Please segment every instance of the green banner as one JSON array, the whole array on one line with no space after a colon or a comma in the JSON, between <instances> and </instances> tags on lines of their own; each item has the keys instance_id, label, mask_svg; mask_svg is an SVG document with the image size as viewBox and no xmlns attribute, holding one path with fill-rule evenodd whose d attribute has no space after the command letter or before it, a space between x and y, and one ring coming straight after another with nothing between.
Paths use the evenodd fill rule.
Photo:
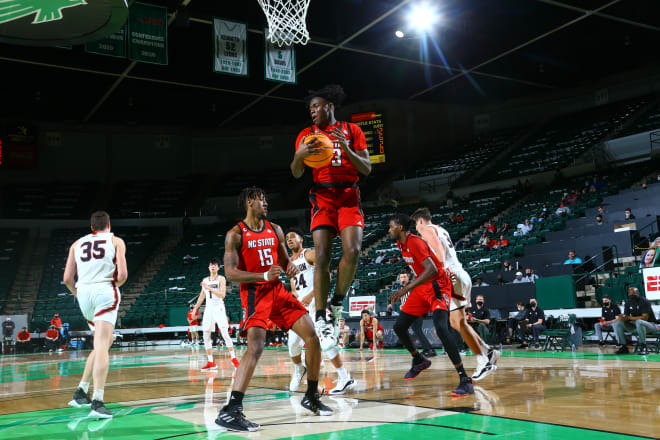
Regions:
<instances>
[{"instance_id":1,"label":"green banner","mask_svg":"<svg viewBox=\"0 0 660 440\"><path fill-rule=\"evenodd\" d=\"M141 3L136 3L130 7L129 14L129 58L136 61L155 64L168 65L167 31L168 23L167 8Z\"/></svg>"},{"instance_id":2,"label":"green banner","mask_svg":"<svg viewBox=\"0 0 660 440\"><path fill-rule=\"evenodd\" d=\"M103 39L85 44L85 52L121 58L126 58L126 47L127 27L123 26L118 32L114 33Z\"/></svg>"},{"instance_id":3,"label":"green banner","mask_svg":"<svg viewBox=\"0 0 660 440\"><path fill-rule=\"evenodd\" d=\"M213 71L217 73L230 74L240 76L248 76L247 28L247 24L245 23L214 18L213 23Z\"/></svg>"},{"instance_id":4,"label":"green banner","mask_svg":"<svg viewBox=\"0 0 660 440\"><path fill-rule=\"evenodd\" d=\"M296 54L293 46L278 47L270 42L267 36L267 28L264 32L265 44L265 57L264 61L265 69L265 79L272 81L290 84L297 84L296 67Z\"/></svg>"}]
</instances>

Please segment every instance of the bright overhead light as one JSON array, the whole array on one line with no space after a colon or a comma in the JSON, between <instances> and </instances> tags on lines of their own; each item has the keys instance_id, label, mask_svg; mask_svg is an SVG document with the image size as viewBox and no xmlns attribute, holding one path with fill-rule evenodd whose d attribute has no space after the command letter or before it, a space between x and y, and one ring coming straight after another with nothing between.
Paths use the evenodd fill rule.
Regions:
<instances>
[{"instance_id":1,"label":"bright overhead light","mask_svg":"<svg viewBox=\"0 0 660 440\"><path fill-rule=\"evenodd\" d=\"M395 36L399 38L403 38L405 36L404 32L400 30L396 30L395 32Z\"/></svg>"},{"instance_id":2,"label":"bright overhead light","mask_svg":"<svg viewBox=\"0 0 660 440\"><path fill-rule=\"evenodd\" d=\"M438 21L439 15L434 7L426 3L422 3L414 6L408 16L409 23L412 28L420 32L425 32L431 29L434 24Z\"/></svg>"}]
</instances>

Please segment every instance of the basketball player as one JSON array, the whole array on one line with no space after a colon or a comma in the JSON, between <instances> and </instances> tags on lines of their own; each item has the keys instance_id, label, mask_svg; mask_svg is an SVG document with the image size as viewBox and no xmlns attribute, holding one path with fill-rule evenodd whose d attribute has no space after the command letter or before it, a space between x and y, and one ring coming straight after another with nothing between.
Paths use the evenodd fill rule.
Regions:
<instances>
[{"instance_id":1,"label":"basketball player","mask_svg":"<svg viewBox=\"0 0 660 440\"><path fill-rule=\"evenodd\" d=\"M96 211L91 216L91 233L75 241L70 248L62 281L77 299L82 313L94 335L94 347L87 360L81 381L68 405L78 408L92 404L89 417L104 418L112 418L112 413L104 406L104 389L109 367L109 350L113 341L113 334L120 298L119 288L127 281L126 249L124 241L111 233L110 218L105 211ZM88 394L90 380L93 376L94 391L91 401ZM75 283L76 273L79 279Z\"/></svg>"},{"instance_id":2,"label":"basketball player","mask_svg":"<svg viewBox=\"0 0 660 440\"><path fill-rule=\"evenodd\" d=\"M245 432L259 430L259 425L247 420L243 413L242 401L264 347L268 318L285 330L292 329L304 339L307 350L306 361L307 365L308 389L301 403L302 407L316 415L331 415L334 411L319 400L318 387L321 353L319 342L313 323L304 306L285 289L279 278L284 268L290 280L298 273L298 269L289 259L284 243L285 239L281 228L267 220L267 204L265 192L260 188L251 187L243 189L239 197L239 204L246 212L245 218L231 229L226 235L224 261L225 273L228 280L240 283L240 293L244 316L242 330L247 331L247 349L240 363L228 403L221 410L215 423L229 430Z\"/></svg>"},{"instance_id":3,"label":"basketball player","mask_svg":"<svg viewBox=\"0 0 660 440\"><path fill-rule=\"evenodd\" d=\"M342 304L354 278L360 255L364 223L364 218L360 205L360 194L358 186L358 172L366 176L372 171L364 133L356 124L335 120L335 111L345 97L343 90L339 85L328 85L321 89L310 93L307 102L313 125L300 131L296 143L296 152L290 166L293 176L298 179L304 174L304 158L320 152L320 141L303 142L306 135L313 133L325 133L334 143L334 156L328 165L313 170L313 185L308 196L312 205L311 216L311 228L316 254L314 281L315 304L316 308L315 324L323 352L337 346L337 321L341 316ZM330 305L332 323L326 320L326 311L330 286L330 265L333 239L339 234L342 242L343 254L338 267L335 292Z\"/></svg>"},{"instance_id":4,"label":"basketball player","mask_svg":"<svg viewBox=\"0 0 660 440\"><path fill-rule=\"evenodd\" d=\"M379 346L384 349L383 334L383 329L376 317L372 317L368 308L361 311L360 330L360 346L359 350L363 350L364 346L365 336L367 340L371 340L370 346L375 352Z\"/></svg>"},{"instance_id":5,"label":"basketball player","mask_svg":"<svg viewBox=\"0 0 660 440\"><path fill-rule=\"evenodd\" d=\"M213 348L212 335L217 324L231 357L231 361L235 368L238 368L239 362L235 355L231 338L228 331L229 326L224 303L224 299L226 295L226 278L218 273L220 264L218 259L212 258L209 263L208 267L210 275L204 279L200 284L202 289L193 310L197 315L199 307L206 300L206 306L202 322L203 340L208 362L200 371L206 371L217 370L217 366L213 359L212 352Z\"/></svg>"},{"instance_id":6,"label":"basketball player","mask_svg":"<svg viewBox=\"0 0 660 440\"><path fill-rule=\"evenodd\" d=\"M313 280L315 267L315 251L311 249L304 249L303 244L304 240L302 231L291 227L286 233L287 246L293 254L292 259L294 265L298 268L299 272L292 280L293 284L292 292L308 310L310 316L314 316L316 311L315 304ZM301 349L304 344L302 340L293 330L289 330L288 341L289 354L294 364L294 371L290 384L290 391L297 391L307 370L302 365ZM336 386L328 392L332 395L340 395L355 387L355 382L345 368L340 354L336 346L322 354L330 360L337 371L338 377Z\"/></svg>"},{"instance_id":7,"label":"basketball player","mask_svg":"<svg viewBox=\"0 0 660 440\"><path fill-rule=\"evenodd\" d=\"M189 325L190 341L192 345L198 345L198 317L199 313L195 308L193 304L190 304L190 309L187 314L187 318Z\"/></svg>"},{"instance_id":8,"label":"basketball player","mask_svg":"<svg viewBox=\"0 0 660 440\"><path fill-rule=\"evenodd\" d=\"M416 230L433 251L443 265L452 282L452 295L450 309L450 318L451 326L458 331L468 346L477 357L477 368L471 379L478 381L493 373L497 368L495 364L501 353L488 347L471 326L466 322L465 307L470 304L470 300L472 283L470 275L464 270L458 258L449 234L444 228L431 223L431 214L428 208L418 208L411 217L416 224Z\"/></svg>"},{"instance_id":9,"label":"basketball player","mask_svg":"<svg viewBox=\"0 0 660 440\"><path fill-rule=\"evenodd\" d=\"M396 241L404 260L416 276L413 281L390 295L390 302L401 298L410 292L394 325L394 330L402 344L413 356L412 368L405 374L405 379L409 380L414 378L431 365L431 361L418 352L412 343L408 331L413 322L431 310L436 331L446 351L460 378L459 386L453 391L451 395L458 397L475 393L471 378L467 376L454 340L449 331L449 306L451 294L451 283L441 263L426 243L418 236L409 232L411 220L406 214L398 214L391 219L389 225L389 235L392 240Z\"/></svg>"}]
</instances>

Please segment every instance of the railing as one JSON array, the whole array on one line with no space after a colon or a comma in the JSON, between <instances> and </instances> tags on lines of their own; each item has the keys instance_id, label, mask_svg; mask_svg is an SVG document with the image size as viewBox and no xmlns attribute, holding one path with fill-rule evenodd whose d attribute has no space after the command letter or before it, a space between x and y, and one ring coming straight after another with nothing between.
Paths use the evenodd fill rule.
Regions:
<instances>
[{"instance_id":1,"label":"railing","mask_svg":"<svg viewBox=\"0 0 660 440\"><path fill-rule=\"evenodd\" d=\"M615 261L618 261L618 249L616 245L612 245L603 248L602 255L606 255L607 251L612 250L613 258L605 260L599 265L597 267L594 262L598 255L591 257L580 265L576 267L577 270L581 270L581 273L573 274L576 285L577 287L582 283L586 284L586 280L590 279L594 274L606 272L611 272L606 269L610 264L613 265ZM593 269L584 270L591 267L593 265Z\"/></svg>"}]
</instances>

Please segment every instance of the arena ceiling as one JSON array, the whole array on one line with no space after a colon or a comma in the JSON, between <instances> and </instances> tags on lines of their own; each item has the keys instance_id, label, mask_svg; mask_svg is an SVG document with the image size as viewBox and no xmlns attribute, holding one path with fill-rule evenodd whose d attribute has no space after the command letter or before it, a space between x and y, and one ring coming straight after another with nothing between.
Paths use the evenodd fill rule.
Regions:
<instances>
[{"instance_id":1,"label":"arena ceiling","mask_svg":"<svg viewBox=\"0 0 660 440\"><path fill-rule=\"evenodd\" d=\"M301 99L308 90L330 82L343 84L351 101L391 98L429 102L480 105L543 92L589 84L605 76L658 65L657 49L660 45L660 26L654 18L660 16L660 2L653 0L432 0L443 16L433 32L423 39L405 25L406 14L419 0L312 0L307 21L313 41L297 48L298 84L281 86L263 79L263 14L255 0L192 0L184 8L179 0L149 0L153 3L169 7L169 66L158 66L85 53L84 49L38 48L0 45L2 117L104 123L131 123L237 127L306 122L306 113ZM248 79L213 73L211 66L211 19L215 16L246 21L250 30L248 43L250 66ZM406 37L396 38L393 31L404 28Z\"/></svg>"}]
</instances>

